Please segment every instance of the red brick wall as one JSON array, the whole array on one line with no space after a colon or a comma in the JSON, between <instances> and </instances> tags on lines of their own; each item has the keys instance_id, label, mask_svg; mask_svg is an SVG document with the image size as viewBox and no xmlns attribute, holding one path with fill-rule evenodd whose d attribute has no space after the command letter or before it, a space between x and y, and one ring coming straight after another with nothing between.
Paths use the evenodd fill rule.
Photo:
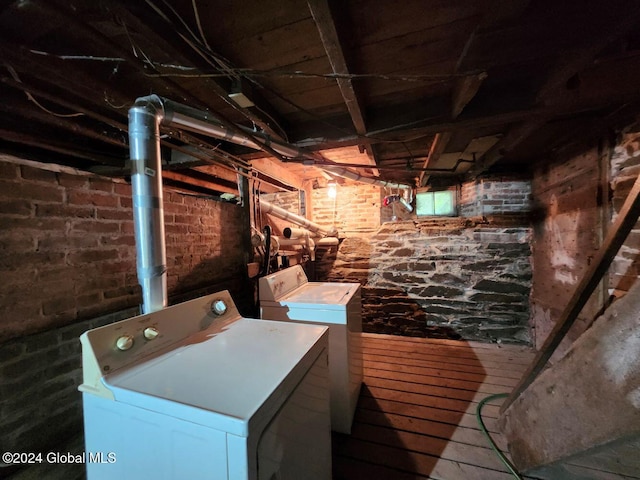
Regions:
<instances>
[{"instance_id":1,"label":"red brick wall","mask_svg":"<svg viewBox=\"0 0 640 480\"><path fill-rule=\"evenodd\" d=\"M141 300L136 277L131 188L127 183L102 177L45 170L31 165L0 162L0 270L3 280L0 286L0 341L25 334L29 334L137 305ZM165 211L167 242L168 285L171 294L181 293L243 274L245 257L242 246L243 216L239 206L190 196L174 192L165 192Z\"/></svg>"},{"instance_id":2,"label":"red brick wall","mask_svg":"<svg viewBox=\"0 0 640 480\"><path fill-rule=\"evenodd\" d=\"M131 187L124 182L70 171L53 171L40 168L31 163L0 156L0 332L0 451L37 452L57 451L64 440L79 433L82 427L81 398L77 388L81 381L81 361L79 336L86 330L135 315L141 298L136 276ZM233 292L241 310L251 306L241 300L250 294L243 290L247 255L242 243L248 239L242 210L239 206L164 190L169 298L178 301L204 292L228 288Z\"/></svg>"},{"instance_id":3,"label":"red brick wall","mask_svg":"<svg viewBox=\"0 0 640 480\"><path fill-rule=\"evenodd\" d=\"M613 219L617 216L629 192L640 172L640 120L619 132L616 144L611 153L610 185L612 193L611 212ZM618 297L625 294L637 280L640 275L640 221L631 232L614 260L610 270L608 287L609 293Z\"/></svg>"},{"instance_id":4,"label":"red brick wall","mask_svg":"<svg viewBox=\"0 0 640 480\"><path fill-rule=\"evenodd\" d=\"M380 187L359 184L358 185L344 186L338 185L336 189L336 197L331 199L328 195L328 188L313 189L312 196L313 213L312 220L324 227L329 228L334 224L342 236L347 236L354 233L375 231L380 226L381 214Z\"/></svg>"}]
</instances>

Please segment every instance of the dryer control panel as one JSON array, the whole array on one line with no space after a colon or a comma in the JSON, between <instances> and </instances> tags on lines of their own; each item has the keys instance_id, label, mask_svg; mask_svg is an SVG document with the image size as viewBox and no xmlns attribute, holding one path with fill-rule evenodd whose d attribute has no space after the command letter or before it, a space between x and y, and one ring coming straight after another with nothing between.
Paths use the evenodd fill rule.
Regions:
<instances>
[{"instance_id":1,"label":"dryer control panel","mask_svg":"<svg viewBox=\"0 0 640 480\"><path fill-rule=\"evenodd\" d=\"M266 276L259 279L260 301L270 301L275 302L301 286L308 283L308 279L301 265L296 265Z\"/></svg>"},{"instance_id":2,"label":"dryer control panel","mask_svg":"<svg viewBox=\"0 0 640 480\"><path fill-rule=\"evenodd\" d=\"M101 380L103 376L142 360L176 347L190 337L197 334L213 335L240 317L235 304L228 291L223 291L165 308L159 311L141 315L90 330L81 335L83 366L83 383L79 388L84 391L108 397L112 394L105 388Z\"/></svg>"}]
</instances>

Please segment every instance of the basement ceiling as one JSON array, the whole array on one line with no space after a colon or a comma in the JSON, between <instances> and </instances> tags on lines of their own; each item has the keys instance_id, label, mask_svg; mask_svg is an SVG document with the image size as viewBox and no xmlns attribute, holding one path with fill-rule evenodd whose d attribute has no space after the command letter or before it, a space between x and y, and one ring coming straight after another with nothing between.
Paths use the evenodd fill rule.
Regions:
<instances>
[{"instance_id":1,"label":"basement ceiling","mask_svg":"<svg viewBox=\"0 0 640 480\"><path fill-rule=\"evenodd\" d=\"M414 0L393 1L263 0L226 1L180 0L119 1L115 0L21 0L3 3L0 12L0 112L0 151L114 176L128 175L127 110L138 97L154 94L209 112L220 119L314 152L367 176L419 186L451 183L489 171L522 172L575 137L603 131L630 112L637 113L640 96L640 11L634 1ZM271 166L272 175L290 185L319 176L319 171L308 165L294 165L299 159L279 158L191 133L163 131L163 152L167 167L165 181L221 192L234 191L235 174L225 166L257 163L269 171L269 162L288 161L286 168Z\"/></svg>"}]
</instances>

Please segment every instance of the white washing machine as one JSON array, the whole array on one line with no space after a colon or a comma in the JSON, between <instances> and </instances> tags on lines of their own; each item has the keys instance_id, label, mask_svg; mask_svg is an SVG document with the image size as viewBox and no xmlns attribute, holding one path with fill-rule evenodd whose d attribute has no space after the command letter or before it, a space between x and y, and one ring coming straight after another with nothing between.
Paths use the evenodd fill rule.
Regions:
<instances>
[{"instance_id":1,"label":"white washing machine","mask_svg":"<svg viewBox=\"0 0 640 480\"><path fill-rule=\"evenodd\" d=\"M160 479L290 480L331 478L331 450L327 350L327 327L289 324L241 318L228 292L224 291L89 331L81 336L83 356L83 397L87 476L89 480L110 479Z\"/></svg>"},{"instance_id":2,"label":"white washing machine","mask_svg":"<svg viewBox=\"0 0 640 480\"><path fill-rule=\"evenodd\" d=\"M301 266L297 265L266 276L259 279L259 291L261 318L265 319L325 325L329 327L329 367L331 410L331 425L334 432L351 433L351 427L357 403L363 376L361 337L362 327L361 292L360 283L310 282Z\"/></svg>"}]
</instances>

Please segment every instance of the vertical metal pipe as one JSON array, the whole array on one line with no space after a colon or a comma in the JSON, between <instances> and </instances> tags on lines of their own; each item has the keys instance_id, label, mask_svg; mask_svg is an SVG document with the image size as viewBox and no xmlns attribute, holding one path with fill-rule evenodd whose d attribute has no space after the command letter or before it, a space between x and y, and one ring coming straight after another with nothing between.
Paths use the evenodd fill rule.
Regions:
<instances>
[{"instance_id":1,"label":"vertical metal pipe","mask_svg":"<svg viewBox=\"0 0 640 480\"><path fill-rule=\"evenodd\" d=\"M159 135L159 125L162 118L161 108L148 97L139 99L129 111L129 126L130 156L132 164L132 184L134 227L136 244L138 281L142 288L143 302L143 313L149 313L163 309L168 305L167 294L166 257L161 163Z\"/></svg>"}]
</instances>

